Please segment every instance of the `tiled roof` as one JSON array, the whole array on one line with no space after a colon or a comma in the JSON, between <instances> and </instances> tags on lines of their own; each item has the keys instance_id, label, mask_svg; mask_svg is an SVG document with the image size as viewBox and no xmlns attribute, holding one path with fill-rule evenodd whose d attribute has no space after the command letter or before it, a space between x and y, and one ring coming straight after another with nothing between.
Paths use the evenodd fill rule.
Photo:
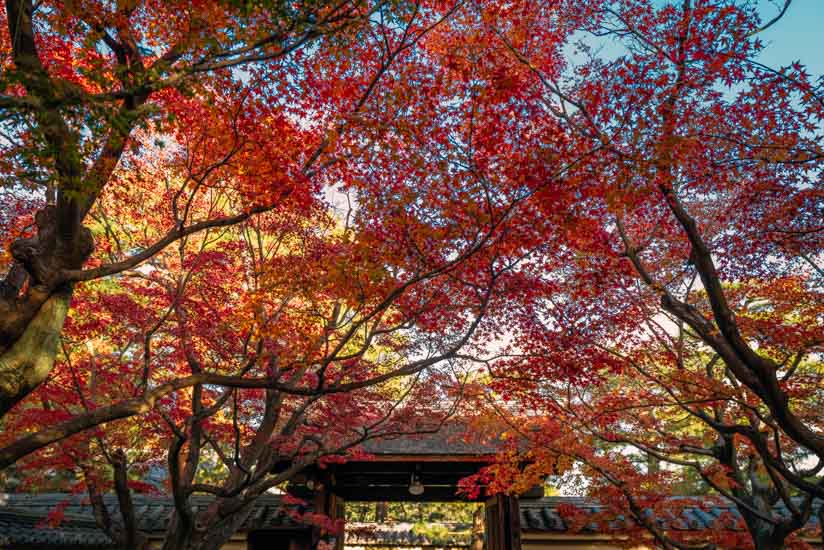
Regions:
<instances>
[{"instance_id":1,"label":"tiled roof","mask_svg":"<svg viewBox=\"0 0 824 550\"><path fill-rule=\"evenodd\" d=\"M0 495L0 547L12 544L28 545L38 547L56 547L115 548L111 540L96 526L90 506L84 496L53 493L43 494L14 494ZM561 512L568 513L564 508L574 511L586 520L588 516L594 520L580 530L590 533L618 532L637 527L630 517L606 514L607 509L593 500L573 497L550 497L540 499L519 501L521 529L525 531L564 533L572 528ZM681 502L674 502L673 509L681 512L657 514L655 520L663 530L698 531L709 529L741 530L740 515L734 505L722 501L696 498L688 499L680 498ZM161 535L164 531L174 506L168 496L134 495L134 500L139 529L145 533ZM268 495L260 498L240 530L245 531L302 527L291 519L281 506L281 498L276 495ZM366 544L375 540L391 540L400 545L413 543L426 544L421 538L410 530L385 529L381 527L376 530L352 530L347 533L347 543ZM63 507L64 518L57 527L49 527L47 520L49 513L59 507ZM191 499L196 510L206 509L212 497L196 496ZM106 495L104 499L112 514L117 515L117 502L114 495ZM823 503L818 501L807 528L816 529L818 522L817 513ZM786 509L777 507L776 514L787 514ZM605 520L609 526L608 530L602 525Z\"/></svg>"},{"instance_id":2,"label":"tiled roof","mask_svg":"<svg viewBox=\"0 0 824 550\"><path fill-rule=\"evenodd\" d=\"M607 521L610 531L619 531L637 527L632 518L621 515L609 515L606 508L594 500L576 497L547 497L541 499L520 501L520 518L522 530L550 532L567 532L571 527L561 514L561 508L572 509L584 519L588 516L601 521ZM672 509L681 513L657 513L650 509L646 510L647 514L655 516L655 521L662 529L684 531L700 531L708 529L718 529L738 531L743 529L738 510L733 503L714 499L679 497L671 497ZM813 513L806 527L814 528L818 525L817 512L822 505L822 501L816 501ZM594 522L584 525L582 531L591 533L604 531L603 525L599 525ZM787 509L781 506L775 508L775 514L787 515Z\"/></svg>"},{"instance_id":3,"label":"tiled roof","mask_svg":"<svg viewBox=\"0 0 824 550\"><path fill-rule=\"evenodd\" d=\"M71 546L82 545L86 547L112 548L112 541L96 525L94 521L83 517L77 518L67 517L65 523L58 528L52 528L46 525L42 525L44 518L41 514L29 513L22 509L10 509L6 507L0 507L0 547L12 544L42 546L50 545L59 546Z\"/></svg>"},{"instance_id":4,"label":"tiled roof","mask_svg":"<svg viewBox=\"0 0 824 550\"><path fill-rule=\"evenodd\" d=\"M24 544L66 546L79 545L111 547L113 543L104 532L96 526L91 505L85 496L59 493L39 494L10 494L0 495L0 546L8 544ZM174 507L171 498L166 496L133 495L139 531L149 534L163 534ZM253 510L240 529L246 531L262 529L295 528L301 527L291 519L281 505L281 498L276 495L266 495L257 500ZM213 499L208 496L193 496L190 500L195 510L203 511ZM64 515L58 526L50 527L47 520L50 512L62 507ZM116 495L104 495L104 500L113 517L119 517Z\"/></svg>"},{"instance_id":5,"label":"tiled roof","mask_svg":"<svg viewBox=\"0 0 824 550\"><path fill-rule=\"evenodd\" d=\"M380 456L385 455L438 455L461 456L493 455L500 451L503 443L499 440L480 439L477 432L467 425L459 423L448 423L441 427L437 433L406 434L395 437L390 437L368 440L362 446L367 453Z\"/></svg>"}]
</instances>

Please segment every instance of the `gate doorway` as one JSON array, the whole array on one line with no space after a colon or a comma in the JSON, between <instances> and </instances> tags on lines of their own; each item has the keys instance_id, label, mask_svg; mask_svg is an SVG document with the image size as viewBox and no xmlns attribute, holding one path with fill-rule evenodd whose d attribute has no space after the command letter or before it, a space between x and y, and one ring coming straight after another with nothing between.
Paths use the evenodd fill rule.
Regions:
<instances>
[{"instance_id":1,"label":"gate doorway","mask_svg":"<svg viewBox=\"0 0 824 550\"><path fill-rule=\"evenodd\" d=\"M492 461L497 451L496 445L472 442L460 426L450 426L436 434L368 442L365 449L372 457L368 460L353 460L308 472L290 491L311 495L315 511L336 519L345 519L345 502L467 502L458 492L460 480L477 472ZM484 502L484 549L489 550L521 550L518 496L497 495ZM544 491L539 487L520 498L540 498ZM343 550L345 537L338 537L335 542L335 550Z\"/></svg>"},{"instance_id":2,"label":"gate doorway","mask_svg":"<svg viewBox=\"0 0 824 550\"><path fill-rule=\"evenodd\" d=\"M480 502L346 502L346 529L344 546L346 550L413 550L482 550L484 545L484 506Z\"/></svg>"}]
</instances>

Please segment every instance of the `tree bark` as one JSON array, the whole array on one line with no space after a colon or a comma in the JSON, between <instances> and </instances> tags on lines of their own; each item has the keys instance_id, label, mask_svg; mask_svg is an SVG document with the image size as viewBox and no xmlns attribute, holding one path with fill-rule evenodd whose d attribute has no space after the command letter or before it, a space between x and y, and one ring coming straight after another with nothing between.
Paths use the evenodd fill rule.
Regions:
<instances>
[{"instance_id":1,"label":"tree bark","mask_svg":"<svg viewBox=\"0 0 824 550\"><path fill-rule=\"evenodd\" d=\"M24 397L46 379L52 369L57 352L61 333L71 298L71 289L65 289L50 296L40 308L19 338L0 355L0 416L4 415Z\"/></svg>"},{"instance_id":2,"label":"tree bark","mask_svg":"<svg viewBox=\"0 0 824 550\"><path fill-rule=\"evenodd\" d=\"M195 515L196 525L189 528L178 520L177 514L174 518L162 547L163 550L220 550L240 528L253 508L255 499L222 518L218 512L221 503L215 502L207 512Z\"/></svg>"}]
</instances>

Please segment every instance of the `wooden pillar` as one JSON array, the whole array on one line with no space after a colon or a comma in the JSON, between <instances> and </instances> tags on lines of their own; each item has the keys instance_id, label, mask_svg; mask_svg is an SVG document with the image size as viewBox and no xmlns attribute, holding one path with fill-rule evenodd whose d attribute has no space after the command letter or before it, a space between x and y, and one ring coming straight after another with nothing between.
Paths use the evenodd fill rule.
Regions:
<instances>
[{"instance_id":1,"label":"wooden pillar","mask_svg":"<svg viewBox=\"0 0 824 550\"><path fill-rule=\"evenodd\" d=\"M471 550L485 550L484 545L485 523L485 509L480 507L479 507L474 511L473 516L472 541L470 547Z\"/></svg>"},{"instance_id":2,"label":"wooden pillar","mask_svg":"<svg viewBox=\"0 0 824 550\"><path fill-rule=\"evenodd\" d=\"M345 520L345 500L341 497L333 494L333 501L335 514L334 517L336 519ZM345 537L345 524L336 537L335 550L343 550Z\"/></svg>"},{"instance_id":3,"label":"wooden pillar","mask_svg":"<svg viewBox=\"0 0 824 550\"><path fill-rule=\"evenodd\" d=\"M314 492L313 503L313 509L315 513L323 514L333 521L345 519L345 502L343 498L338 496L331 491L331 480L325 479L321 482L317 482ZM312 531L312 548L316 548L318 544L325 536L317 526ZM335 534L335 550L342 550L344 545L344 532Z\"/></svg>"},{"instance_id":4,"label":"wooden pillar","mask_svg":"<svg viewBox=\"0 0 824 550\"><path fill-rule=\"evenodd\" d=\"M486 501L486 550L521 550L520 514L517 496L498 494Z\"/></svg>"},{"instance_id":5,"label":"wooden pillar","mask_svg":"<svg viewBox=\"0 0 824 550\"><path fill-rule=\"evenodd\" d=\"M385 502L376 502L374 506L375 506L375 519L376 523L385 523L387 518L388 512L388 504Z\"/></svg>"}]
</instances>

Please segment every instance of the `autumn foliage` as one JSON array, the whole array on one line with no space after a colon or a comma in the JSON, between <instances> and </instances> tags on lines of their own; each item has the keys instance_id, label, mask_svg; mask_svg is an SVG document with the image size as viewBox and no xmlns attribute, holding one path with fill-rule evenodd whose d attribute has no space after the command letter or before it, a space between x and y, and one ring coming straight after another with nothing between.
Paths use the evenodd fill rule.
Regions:
<instances>
[{"instance_id":1,"label":"autumn foliage","mask_svg":"<svg viewBox=\"0 0 824 550\"><path fill-rule=\"evenodd\" d=\"M99 511L99 525L124 548L142 548L146 541L128 518L130 491L163 491L172 495L177 509L165 548L216 548L234 534L255 498L313 465L359 454L359 444L374 437L436 430L449 416L482 410L511 425L513 446L481 480L489 491L517 492L552 474L579 475L612 509L637 518L636 539L651 536L665 548L703 543L658 530L643 511L674 506L664 495L711 495L735 503L751 535L710 540L720 546L798 544L817 499L824 498L822 418L822 123L824 93L802 65L771 68L759 62L761 32L781 19L746 2L556 1L129 2L8 0L0 14L1 199L0 368L0 465L19 473L27 490L48 486L87 492ZM123 517L109 517L99 495L111 490L120 494ZM216 497L211 509L193 515L186 499L203 492Z\"/></svg>"}]
</instances>

